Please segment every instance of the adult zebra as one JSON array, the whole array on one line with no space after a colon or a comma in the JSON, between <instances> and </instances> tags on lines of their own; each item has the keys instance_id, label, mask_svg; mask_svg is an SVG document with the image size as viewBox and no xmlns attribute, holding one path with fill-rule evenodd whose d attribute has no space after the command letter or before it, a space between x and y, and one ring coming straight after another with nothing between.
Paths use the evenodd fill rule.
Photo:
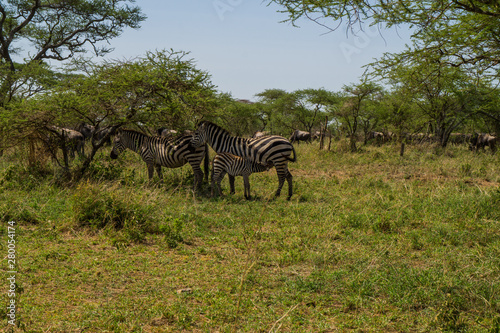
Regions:
<instances>
[{"instance_id":1,"label":"adult zebra","mask_svg":"<svg viewBox=\"0 0 500 333\"><path fill-rule=\"evenodd\" d=\"M193 135L192 142L193 146L199 147L207 143L218 153L229 153L249 159L263 165L272 164L276 169L279 182L278 188L275 195L279 197L286 178L288 184L288 199L290 199L293 193L292 176L288 169L288 161L296 162L296 155L293 145L285 138L280 136L274 135L248 139L240 137L232 136L227 131L215 124L207 121L202 121ZM291 156L293 152L293 159Z\"/></svg>"},{"instance_id":2,"label":"adult zebra","mask_svg":"<svg viewBox=\"0 0 500 333\"><path fill-rule=\"evenodd\" d=\"M120 129L115 135L113 148L110 154L111 159L116 159L125 149L129 149L139 154L143 160L147 164L149 180L153 177L155 167L160 180L162 178L161 167L173 168L177 168L189 163L192 167L195 178L194 185L195 188L201 186L203 175L200 165L203 158L205 161L204 166L206 179L208 179L208 149L207 145L201 145L195 148L191 143L192 135L184 135L174 138L166 138L151 136L132 130Z\"/></svg>"}]
</instances>

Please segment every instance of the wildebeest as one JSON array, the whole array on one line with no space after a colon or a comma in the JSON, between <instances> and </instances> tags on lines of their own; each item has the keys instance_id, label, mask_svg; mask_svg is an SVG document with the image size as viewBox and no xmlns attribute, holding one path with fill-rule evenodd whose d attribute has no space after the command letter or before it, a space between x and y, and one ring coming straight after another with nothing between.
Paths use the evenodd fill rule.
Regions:
<instances>
[{"instance_id":1,"label":"wildebeest","mask_svg":"<svg viewBox=\"0 0 500 333\"><path fill-rule=\"evenodd\" d=\"M311 141L311 136L310 132L302 131L297 129L297 130L294 131L289 139L291 143L294 143L296 140L298 144L300 141L304 141L310 143Z\"/></svg>"},{"instance_id":2,"label":"wildebeest","mask_svg":"<svg viewBox=\"0 0 500 333\"><path fill-rule=\"evenodd\" d=\"M75 158L75 150L80 156L84 156L84 142L85 138L84 138L83 134L78 131L66 128L62 128L54 125L50 125L45 128L52 133L58 138L59 144L63 149L64 145L67 148L71 158Z\"/></svg>"},{"instance_id":3,"label":"wildebeest","mask_svg":"<svg viewBox=\"0 0 500 333\"><path fill-rule=\"evenodd\" d=\"M321 132L320 131L316 131L313 133L311 133L311 139L314 140L318 140L320 138L321 134Z\"/></svg>"},{"instance_id":4,"label":"wildebeest","mask_svg":"<svg viewBox=\"0 0 500 333\"><path fill-rule=\"evenodd\" d=\"M385 137L383 132L371 131L372 132L368 132L366 138L366 142L373 140L375 141L377 145L381 145L384 141L384 137Z\"/></svg>"},{"instance_id":5,"label":"wildebeest","mask_svg":"<svg viewBox=\"0 0 500 333\"><path fill-rule=\"evenodd\" d=\"M84 122L82 122L75 127L75 130L79 131L84 137L86 141L87 140L91 138L95 128L93 125L88 124Z\"/></svg>"},{"instance_id":6,"label":"wildebeest","mask_svg":"<svg viewBox=\"0 0 500 333\"><path fill-rule=\"evenodd\" d=\"M103 139L106 138L105 143L107 144L111 144L111 137L109 136L108 135L112 129L112 127L107 127L100 129L96 130L95 126L88 124L83 122L76 126L76 130L80 132L83 135L85 140L88 140L93 138L94 141L99 142Z\"/></svg>"},{"instance_id":7,"label":"wildebeest","mask_svg":"<svg viewBox=\"0 0 500 333\"><path fill-rule=\"evenodd\" d=\"M472 135L460 133L451 133L449 136L449 140L448 138L449 143L458 145L461 144L465 144L471 141L472 137Z\"/></svg>"},{"instance_id":8,"label":"wildebeest","mask_svg":"<svg viewBox=\"0 0 500 333\"><path fill-rule=\"evenodd\" d=\"M483 134L474 133L472 136L470 143L470 149L476 151L477 151L482 148L484 150L486 146L488 146L493 154L496 150L497 137L493 136L489 134L481 133Z\"/></svg>"}]
</instances>

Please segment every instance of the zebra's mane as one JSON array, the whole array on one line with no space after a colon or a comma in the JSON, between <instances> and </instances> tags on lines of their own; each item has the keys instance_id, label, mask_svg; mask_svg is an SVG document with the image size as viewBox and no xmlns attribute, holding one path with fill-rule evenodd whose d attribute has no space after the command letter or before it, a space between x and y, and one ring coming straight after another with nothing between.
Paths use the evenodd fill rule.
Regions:
<instances>
[{"instance_id":1,"label":"zebra's mane","mask_svg":"<svg viewBox=\"0 0 500 333\"><path fill-rule=\"evenodd\" d=\"M120 131L123 132L129 133L132 134L137 134L143 136L148 137L150 136L144 133L133 129L129 129L121 128Z\"/></svg>"},{"instance_id":2,"label":"zebra's mane","mask_svg":"<svg viewBox=\"0 0 500 333\"><path fill-rule=\"evenodd\" d=\"M166 138L166 137L157 136L155 135L151 136L139 131L132 129L119 129L123 132L125 132L130 135L135 135L133 134L140 136L142 140L145 138L149 138L154 140L158 143L166 144L171 145L176 145L186 140L187 139L191 139L192 135L179 134L173 137Z\"/></svg>"},{"instance_id":3,"label":"zebra's mane","mask_svg":"<svg viewBox=\"0 0 500 333\"><path fill-rule=\"evenodd\" d=\"M224 134L228 135L229 136L234 136L225 129L218 125L212 122L208 121L203 121L201 122L200 122L198 127L202 126L203 125L207 125L213 127L214 127Z\"/></svg>"}]
</instances>

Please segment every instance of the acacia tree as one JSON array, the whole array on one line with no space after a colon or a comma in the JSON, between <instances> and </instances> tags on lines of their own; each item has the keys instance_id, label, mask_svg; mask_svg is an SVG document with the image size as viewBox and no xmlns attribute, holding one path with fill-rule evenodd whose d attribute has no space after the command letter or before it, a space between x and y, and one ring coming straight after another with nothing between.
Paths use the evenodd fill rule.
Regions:
<instances>
[{"instance_id":1,"label":"acacia tree","mask_svg":"<svg viewBox=\"0 0 500 333\"><path fill-rule=\"evenodd\" d=\"M255 95L259 98L259 102L261 113L260 118L263 124L262 131L266 128L273 134L281 134L285 132L289 132L290 128L284 126L281 120L284 115L288 113L289 107L284 102L287 98L288 94L285 90L279 89L266 89L266 90Z\"/></svg>"},{"instance_id":2,"label":"acacia tree","mask_svg":"<svg viewBox=\"0 0 500 333\"><path fill-rule=\"evenodd\" d=\"M112 51L104 43L120 35L126 27L138 28L140 23L146 18L137 6L130 6L134 0L17 0L7 0L0 3L0 107L4 107L15 97L18 92L23 92L24 97L39 92L47 82L39 75L41 71L47 76L46 60L63 61L85 52L90 47L98 57ZM22 58L24 62L20 64L15 61L16 56ZM24 50L19 46L28 44L29 51Z\"/></svg>"},{"instance_id":3,"label":"acacia tree","mask_svg":"<svg viewBox=\"0 0 500 333\"><path fill-rule=\"evenodd\" d=\"M450 66L447 62L443 61L443 55L435 52L425 52L426 54L419 59L408 58L403 55L386 55L374 65L376 75L381 78L385 78L401 92L404 91L407 99L417 106L420 112L427 121L441 146L446 147L450 134L459 128L470 118L476 115L477 111L476 105L484 85L482 81L473 77L461 67Z\"/></svg>"},{"instance_id":4,"label":"acacia tree","mask_svg":"<svg viewBox=\"0 0 500 333\"><path fill-rule=\"evenodd\" d=\"M219 97L219 105L214 115L218 120L217 123L219 123L226 129L235 135L240 136L250 135L262 128L261 110L260 105L252 102L241 100L235 100L228 94L221 94Z\"/></svg>"},{"instance_id":5,"label":"acacia tree","mask_svg":"<svg viewBox=\"0 0 500 333\"><path fill-rule=\"evenodd\" d=\"M261 102L268 105L270 110L273 110L273 117L274 123L277 123L282 130L292 131L298 129L311 132L314 126L318 126L323 119L322 114L326 114L334 105L338 104L339 100L338 94L322 89L308 89L298 90L290 93L279 89L271 89L256 95L261 97Z\"/></svg>"},{"instance_id":6,"label":"acacia tree","mask_svg":"<svg viewBox=\"0 0 500 333\"><path fill-rule=\"evenodd\" d=\"M215 89L208 73L195 67L193 59L186 59L187 53L170 51L147 52L146 56L131 61L111 62L96 64L85 62L75 63L73 68L87 74L70 77L66 80L51 93L30 100L29 107L19 114L19 124L29 125L32 132L54 125L62 126L84 122L94 125L96 130L108 128L107 135L103 138L92 137L92 149L72 171L67 163L63 167L65 171L77 179L82 176L107 138L120 126L147 127L157 126L166 122L179 128L193 127L196 120L211 113L217 100Z\"/></svg>"},{"instance_id":7,"label":"acacia tree","mask_svg":"<svg viewBox=\"0 0 500 333\"><path fill-rule=\"evenodd\" d=\"M364 81L358 84L345 86L344 85L343 90L345 94L344 100L338 112L338 115L342 123L342 127L346 130L347 134L350 138L350 146L351 152L356 152L357 150L356 142L358 129L359 129L361 120L369 111L371 107L370 103L380 98L380 93L383 91L381 87L371 82Z\"/></svg>"},{"instance_id":8,"label":"acacia tree","mask_svg":"<svg viewBox=\"0 0 500 333\"><path fill-rule=\"evenodd\" d=\"M339 98L337 94L323 89L305 89L293 92L292 95L295 99L295 103L297 106L295 114L294 112L294 117L297 123L301 124L306 131L311 132L313 127L318 125L323 119L322 115L325 115L328 111L330 109L339 102Z\"/></svg>"},{"instance_id":9,"label":"acacia tree","mask_svg":"<svg viewBox=\"0 0 500 333\"><path fill-rule=\"evenodd\" d=\"M492 73L498 76L500 63L500 7L497 1L471 0L425 0L421 1L403 0L352 0L348 1L330 0L321 1L313 0L269 0L268 2L280 5L288 15L288 20L294 23L301 18L306 17L332 30L337 28L344 22L353 30L357 27L362 28L364 23L377 24L384 24L389 27L402 24L410 26L413 30L412 38L415 43L413 48L409 50L408 55L418 59L420 50L438 50L443 54L444 60L454 66L469 65L477 69L493 69ZM335 27L329 21L340 22Z\"/></svg>"},{"instance_id":10,"label":"acacia tree","mask_svg":"<svg viewBox=\"0 0 500 333\"><path fill-rule=\"evenodd\" d=\"M19 119L18 109L22 112L30 108L18 104L24 103L25 99L49 90L60 82L62 75L52 70L47 61L63 61L86 52L89 47L97 56L104 55L112 50L104 45L121 34L126 27L137 28L145 18L138 7L129 5L135 0L6 0L0 2L0 155L4 147L18 144L18 140L12 140L11 130ZM17 138L23 140L31 135L19 127Z\"/></svg>"}]
</instances>

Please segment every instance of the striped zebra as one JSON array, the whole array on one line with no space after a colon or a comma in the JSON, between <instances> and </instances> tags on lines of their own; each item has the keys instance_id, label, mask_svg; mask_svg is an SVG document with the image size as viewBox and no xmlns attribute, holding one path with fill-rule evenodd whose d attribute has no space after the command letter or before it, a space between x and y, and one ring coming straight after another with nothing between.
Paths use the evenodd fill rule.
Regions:
<instances>
[{"instance_id":1,"label":"striped zebra","mask_svg":"<svg viewBox=\"0 0 500 333\"><path fill-rule=\"evenodd\" d=\"M249 159L263 165L273 165L276 169L279 182L278 188L275 195L279 197L286 178L288 184L288 199L290 199L293 193L292 176L288 169L288 161L296 162L296 155L293 145L284 137L274 135L257 138L244 138L232 136L225 130L217 125L207 121L200 123L197 129L193 135L192 142L195 147L199 147L207 143L218 153L229 153ZM293 159L291 156L293 152Z\"/></svg>"},{"instance_id":2,"label":"striped zebra","mask_svg":"<svg viewBox=\"0 0 500 333\"><path fill-rule=\"evenodd\" d=\"M217 192L219 196L222 193L220 184L226 173L229 175L230 187L231 194L235 194L234 181L234 176L243 176L244 184L244 193L246 200L250 199L250 188L249 177L252 173L259 172L263 172L269 170L272 164L263 165L251 160L228 153L218 153L214 158L212 166L211 196L214 196L214 188L217 184Z\"/></svg>"},{"instance_id":3,"label":"striped zebra","mask_svg":"<svg viewBox=\"0 0 500 333\"><path fill-rule=\"evenodd\" d=\"M113 148L109 156L115 160L125 149L129 149L139 154L143 160L147 164L149 180L153 177L155 167L160 180L162 177L161 167L173 168L177 168L189 163L192 167L195 178L194 184L195 188L200 187L203 179L203 172L200 166L202 159L206 159L204 164L206 179L208 178L208 149L207 145L202 145L198 147L194 147L191 143L192 136L181 136L169 139L155 136L151 136L132 130L120 129L115 135Z\"/></svg>"}]
</instances>

